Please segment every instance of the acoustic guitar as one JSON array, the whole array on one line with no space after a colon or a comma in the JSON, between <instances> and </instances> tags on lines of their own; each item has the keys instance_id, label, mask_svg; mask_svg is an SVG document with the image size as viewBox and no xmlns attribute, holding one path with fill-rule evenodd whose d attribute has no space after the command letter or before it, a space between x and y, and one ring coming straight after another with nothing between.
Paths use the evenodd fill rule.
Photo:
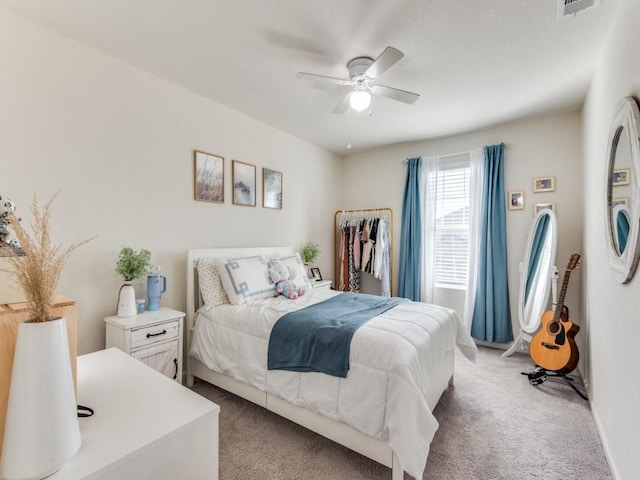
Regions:
<instances>
[{"instance_id":1,"label":"acoustic guitar","mask_svg":"<svg viewBox=\"0 0 640 480\"><path fill-rule=\"evenodd\" d=\"M571 273L578 263L580 254L572 254L567 266L555 311L546 311L541 318L541 327L530 343L530 355L534 363L545 370L563 373L568 373L575 369L579 360L579 353L574 338L580 327L569 321L568 316L563 316L564 300Z\"/></svg>"}]
</instances>

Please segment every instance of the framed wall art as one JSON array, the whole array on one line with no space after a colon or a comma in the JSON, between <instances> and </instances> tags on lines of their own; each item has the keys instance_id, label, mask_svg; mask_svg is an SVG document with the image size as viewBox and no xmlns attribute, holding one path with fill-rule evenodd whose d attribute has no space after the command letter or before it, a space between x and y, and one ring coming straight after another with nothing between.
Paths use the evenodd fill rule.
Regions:
<instances>
[{"instance_id":1,"label":"framed wall art","mask_svg":"<svg viewBox=\"0 0 640 480\"><path fill-rule=\"evenodd\" d=\"M550 176L548 177L538 177L533 179L533 193L550 192L555 192L555 177Z\"/></svg>"},{"instance_id":2,"label":"framed wall art","mask_svg":"<svg viewBox=\"0 0 640 480\"><path fill-rule=\"evenodd\" d=\"M236 160L233 160L232 165L233 189L233 204L245 206L256 206L256 166L252 164L247 163Z\"/></svg>"},{"instance_id":3,"label":"framed wall art","mask_svg":"<svg viewBox=\"0 0 640 480\"><path fill-rule=\"evenodd\" d=\"M196 150L194 152L194 199L197 201L204 201L218 203L224 203L224 158L220 156Z\"/></svg>"},{"instance_id":4,"label":"framed wall art","mask_svg":"<svg viewBox=\"0 0 640 480\"><path fill-rule=\"evenodd\" d=\"M631 173L630 168L621 168L619 169L614 169L611 180L613 187L629 185L630 183L630 175Z\"/></svg>"},{"instance_id":5,"label":"framed wall art","mask_svg":"<svg viewBox=\"0 0 640 480\"><path fill-rule=\"evenodd\" d=\"M508 194L508 210L520 210L524 209L524 191L509 191Z\"/></svg>"},{"instance_id":6,"label":"framed wall art","mask_svg":"<svg viewBox=\"0 0 640 480\"><path fill-rule=\"evenodd\" d=\"M551 210L555 213L556 211L555 203L553 202L549 202L547 203L539 203L534 205L534 216L541 210L547 208Z\"/></svg>"},{"instance_id":7,"label":"framed wall art","mask_svg":"<svg viewBox=\"0 0 640 480\"><path fill-rule=\"evenodd\" d=\"M263 168L263 207L267 208L282 209L282 181L283 173L267 168Z\"/></svg>"}]
</instances>

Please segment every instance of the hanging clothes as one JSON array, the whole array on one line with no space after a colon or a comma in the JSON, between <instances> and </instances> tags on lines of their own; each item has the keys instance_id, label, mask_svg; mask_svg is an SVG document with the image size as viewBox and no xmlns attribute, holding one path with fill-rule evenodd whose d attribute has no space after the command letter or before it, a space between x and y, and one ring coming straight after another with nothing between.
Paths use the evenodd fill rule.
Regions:
<instances>
[{"instance_id":1,"label":"hanging clothes","mask_svg":"<svg viewBox=\"0 0 640 480\"><path fill-rule=\"evenodd\" d=\"M371 227L372 223L370 220L366 220L364 229L363 234L366 238L366 240L363 247L361 263L361 271L367 271L372 249L373 249L373 241L371 237Z\"/></svg>"},{"instance_id":2,"label":"hanging clothes","mask_svg":"<svg viewBox=\"0 0 640 480\"><path fill-rule=\"evenodd\" d=\"M356 236L357 225L349 225L349 250L348 254L349 274L349 287L348 291L358 293L360 290L360 270L356 267L354 253L354 240Z\"/></svg>"},{"instance_id":3,"label":"hanging clothes","mask_svg":"<svg viewBox=\"0 0 640 480\"><path fill-rule=\"evenodd\" d=\"M336 212L336 239L338 243L336 264L339 268L339 280L337 284L339 291L360 292L362 284L362 272L366 272L376 279L380 280L381 287L380 296L391 296L391 263L392 211L388 209ZM369 292L372 284L368 280L367 284Z\"/></svg>"}]
</instances>

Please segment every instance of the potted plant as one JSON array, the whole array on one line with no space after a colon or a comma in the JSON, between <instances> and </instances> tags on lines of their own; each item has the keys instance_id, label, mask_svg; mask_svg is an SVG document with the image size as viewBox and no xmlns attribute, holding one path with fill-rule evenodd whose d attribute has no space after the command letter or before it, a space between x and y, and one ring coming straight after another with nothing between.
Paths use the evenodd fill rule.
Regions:
<instances>
[{"instance_id":1,"label":"potted plant","mask_svg":"<svg viewBox=\"0 0 640 480\"><path fill-rule=\"evenodd\" d=\"M301 248L300 253L302 259L305 265L307 271L307 275L310 279L311 277L309 269L309 264L315 261L320 254L320 250L318 245L312 242L308 242Z\"/></svg>"},{"instance_id":2,"label":"potted plant","mask_svg":"<svg viewBox=\"0 0 640 480\"><path fill-rule=\"evenodd\" d=\"M300 252L302 259L305 264L309 264L315 261L321 252L318 245L310 242L305 244L302 248Z\"/></svg>"},{"instance_id":3,"label":"potted plant","mask_svg":"<svg viewBox=\"0 0 640 480\"><path fill-rule=\"evenodd\" d=\"M143 249L136 251L129 247L123 247L120 252L117 264L115 270L119 275L123 277L124 283L121 287L119 292L118 301L117 316L122 317L129 317L137 314L135 290L132 285L133 281L141 278L146 273L150 266L151 262L151 254L149 250Z\"/></svg>"},{"instance_id":4,"label":"potted plant","mask_svg":"<svg viewBox=\"0 0 640 480\"><path fill-rule=\"evenodd\" d=\"M0 460L0 476L7 479L38 479L48 476L57 470L78 451L81 443L69 350L66 321L63 317L55 318L52 313L56 289L63 267L73 251L91 239L76 242L66 248L52 244L49 224L55 193L40 212L35 195L31 204L33 236L26 231L13 211L8 212L6 219L25 255L17 256L5 248L6 260L12 268L1 268L14 282L26 298L29 314L28 320L18 325L7 409L2 456Z\"/></svg>"}]
</instances>

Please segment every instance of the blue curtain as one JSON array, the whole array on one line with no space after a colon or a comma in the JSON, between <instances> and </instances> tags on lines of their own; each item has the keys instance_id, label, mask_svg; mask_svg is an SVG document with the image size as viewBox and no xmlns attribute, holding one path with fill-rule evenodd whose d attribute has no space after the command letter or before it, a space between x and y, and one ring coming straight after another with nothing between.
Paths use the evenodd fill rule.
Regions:
<instances>
[{"instance_id":1,"label":"blue curtain","mask_svg":"<svg viewBox=\"0 0 640 480\"><path fill-rule=\"evenodd\" d=\"M524 299L526 303L538 265L541 253L546 240L547 231L550 220L550 215L547 214L540 217L536 229L532 243L527 276L527 280Z\"/></svg>"},{"instance_id":2,"label":"blue curtain","mask_svg":"<svg viewBox=\"0 0 640 480\"><path fill-rule=\"evenodd\" d=\"M618 250L620 254L624 253L628 239L630 227L630 222L628 214L624 210L620 209L616 217L616 228L617 236Z\"/></svg>"},{"instance_id":3,"label":"blue curtain","mask_svg":"<svg viewBox=\"0 0 640 480\"><path fill-rule=\"evenodd\" d=\"M513 342L513 337L508 286L507 263L506 220L504 181L504 144L484 146L485 186L482 207L482 221L480 231L480 244L477 273L477 283L471 331L472 336L479 340L500 343Z\"/></svg>"},{"instance_id":4,"label":"blue curtain","mask_svg":"<svg viewBox=\"0 0 640 480\"><path fill-rule=\"evenodd\" d=\"M418 157L409 159L403 199L399 260L399 279L398 296L417 301L421 301L422 264L422 216L420 200L420 174L422 159Z\"/></svg>"}]
</instances>

